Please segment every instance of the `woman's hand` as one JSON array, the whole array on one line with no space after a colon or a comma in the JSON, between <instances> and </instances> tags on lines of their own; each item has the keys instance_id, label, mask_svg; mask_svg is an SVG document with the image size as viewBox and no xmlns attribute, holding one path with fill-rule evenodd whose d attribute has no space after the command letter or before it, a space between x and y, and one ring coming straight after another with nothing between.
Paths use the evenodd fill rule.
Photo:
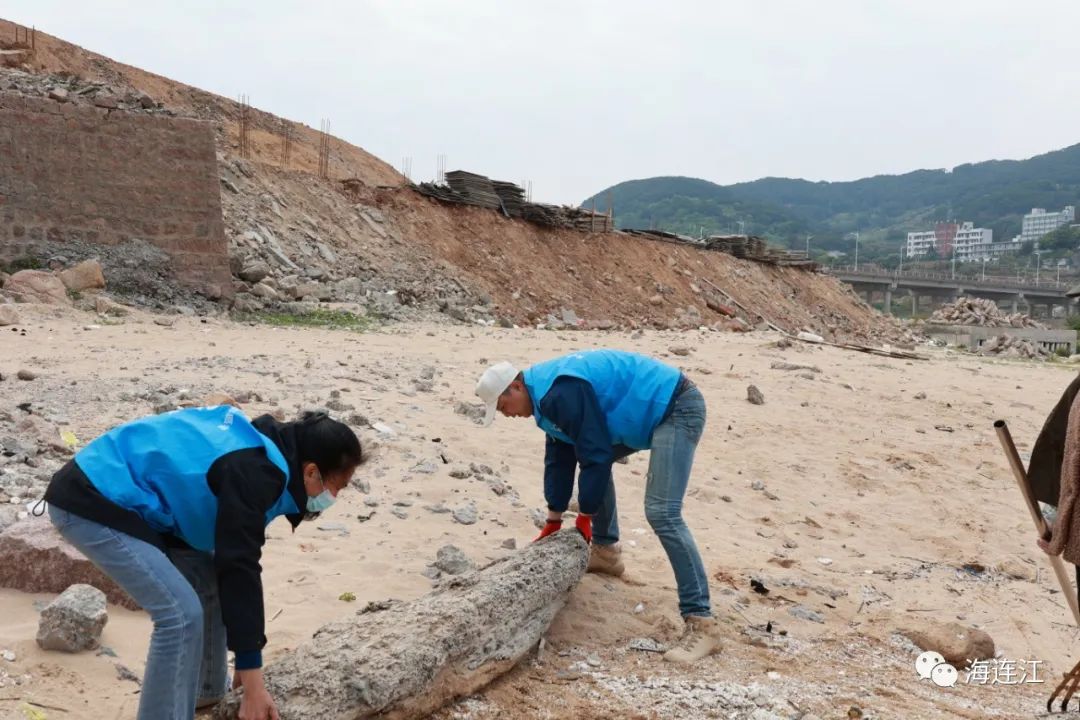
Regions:
<instances>
[{"instance_id":1,"label":"woman's hand","mask_svg":"<svg viewBox=\"0 0 1080 720\"><path fill-rule=\"evenodd\" d=\"M265 686L261 669L237 671L234 685L238 683L243 686L244 691L238 716L240 720L281 720L274 702Z\"/></svg>"},{"instance_id":2,"label":"woman's hand","mask_svg":"<svg viewBox=\"0 0 1080 720\"><path fill-rule=\"evenodd\" d=\"M1038 537L1037 542L1040 549L1044 551L1045 553L1050 554L1049 544L1052 540L1049 538Z\"/></svg>"}]
</instances>

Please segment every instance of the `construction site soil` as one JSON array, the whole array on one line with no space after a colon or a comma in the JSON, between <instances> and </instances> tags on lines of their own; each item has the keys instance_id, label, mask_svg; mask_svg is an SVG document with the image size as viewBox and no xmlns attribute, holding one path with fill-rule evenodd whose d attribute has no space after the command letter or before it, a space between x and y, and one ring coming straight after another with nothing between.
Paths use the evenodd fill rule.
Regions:
<instances>
[{"instance_id":1,"label":"construction site soil","mask_svg":"<svg viewBox=\"0 0 1080 720\"><path fill-rule=\"evenodd\" d=\"M267 261L270 290L252 297L253 284L237 278L235 288L242 310L260 310L278 300L302 300L312 281L319 286L305 299L355 303L380 317L392 319L454 319L485 324L546 324L594 327L693 327L721 323L723 329L758 326L765 319L788 331L810 330L832 341L911 341L909 336L863 303L848 287L819 274L737 260L731 256L614 233L587 233L543 228L481 208L445 205L411 191L392 167L361 148L330 137L329 178L317 177L319 132L254 109L250 110L247 159L239 158L239 103L106 58L38 31L34 50L15 71L30 74L0 78L0 91L44 94L57 84L72 87L71 100L103 94L146 101L128 111L170 112L214 123L222 185L221 196L234 274L254 262ZM748 310L737 310L741 324L708 307L732 301ZM160 297L147 297L144 281L126 295L135 302L162 305ZM287 125L292 137L288 169L281 169L282 132ZM50 246L46 251L78 258L87 252ZM0 37L13 37L13 24L0 20ZM122 282L109 288L122 296L128 288ZM195 298L188 304L206 306Z\"/></svg>"}]
</instances>

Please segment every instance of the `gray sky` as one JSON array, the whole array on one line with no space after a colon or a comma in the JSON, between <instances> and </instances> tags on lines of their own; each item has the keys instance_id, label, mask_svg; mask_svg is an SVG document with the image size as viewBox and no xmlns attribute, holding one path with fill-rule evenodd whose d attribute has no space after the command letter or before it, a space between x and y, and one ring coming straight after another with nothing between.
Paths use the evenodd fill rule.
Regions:
<instances>
[{"instance_id":1,"label":"gray sky","mask_svg":"<svg viewBox=\"0 0 1080 720\"><path fill-rule=\"evenodd\" d=\"M396 167L411 156L414 180L434 177L437 154L447 154L449 169L467 169L510 181L533 180L535 200L572 203L622 180L662 175L692 175L724 184L770 176L839 180L999 158L1022 158L1079 142L1080 94L1076 89L1080 3L1075 0L711 0L575 0L355 0L351 2L94 0L16 0L1 11L5 17L40 29L116 59L232 98L245 91L255 106L314 126L328 116L335 134L370 151Z\"/></svg>"}]
</instances>

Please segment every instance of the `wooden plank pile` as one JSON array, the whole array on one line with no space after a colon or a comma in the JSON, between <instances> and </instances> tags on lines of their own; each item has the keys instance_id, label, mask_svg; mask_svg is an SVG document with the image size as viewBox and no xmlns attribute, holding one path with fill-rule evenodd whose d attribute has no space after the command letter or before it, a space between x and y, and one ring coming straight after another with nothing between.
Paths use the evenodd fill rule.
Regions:
<instances>
[{"instance_id":1,"label":"wooden plank pile","mask_svg":"<svg viewBox=\"0 0 1080 720\"><path fill-rule=\"evenodd\" d=\"M971 325L989 327L1037 328L1045 329L1045 325L1034 320L1028 315L1019 313L1011 314L1003 312L993 300L971 297L962 297L952 303L943 306L934 312L927 322L931 324L956 325Z\"/></svg>"},{"instance_id":2,"label":"wooden plank pile","mask_svg":"<svg viewBox=\"0 0 1080 720\"><path fill-rule=\"evenodd\" d=\"M458 195L465 199L467 203L492 209L502 209L502 203L491 180L484 176L459 170L446 172L446 180L451 189Z\"/></svg>"},{"instance_id":3,"label":"wooden plank pile","mask_svg":"<svg viewBox=\"0 0 1080 720\"><path fill-rule=\"evenodd\" d=\"M526 203L524 190L516 184L504 181L491 181L494 191L502 203L502 207L507 214L512 217L522 217L522 211L523 207Z\"/></svg>"},{"instance_id":4,"label":"wooden plank pile","mask_svg":"<svg viewBox=\"0 0 1080 720\"><path fill-rule=\"evenodd\" d=\"M426 182L412 185L413 189L426 196L444 202L472 205L501 211L508 217L520 218L538 225L554 228L567 228L587 232L610 232L614 230L612 218L608 215L577 207L525 202L525 191L516 184L503 181L493 181L484 176L462 171L446 172L447 185Z\"/></svg>"}]
</instances>

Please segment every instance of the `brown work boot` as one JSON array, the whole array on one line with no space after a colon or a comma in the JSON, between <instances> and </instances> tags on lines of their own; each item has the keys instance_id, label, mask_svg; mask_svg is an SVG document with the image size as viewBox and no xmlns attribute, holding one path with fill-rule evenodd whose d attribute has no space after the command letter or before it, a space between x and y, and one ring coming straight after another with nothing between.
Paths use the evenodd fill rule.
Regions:
<instances>
[{"instance_id":1,"label":"brown work boot","mask_svg":"<svg viewBox=\"0 0 1080 720\"><path fill-rule=\"evenodd\" d=\"M587 572L605 574L617 577L624 573L625 567L621 559L621 549L617 544L611 545L594 545L591 548Z\"/></svg>"},{"instance_id":2,"label":"brown work boot","mask_svg":"<svg viewBox=\"0 0 1080 720\"><path fill-rule=\"evenodd\" d=\"M679 644L666 652L663 658L668 661L685 664L692 664L720 650L721 646L719 624L715 618L710 617L688 616L685 620L684 634Z\"/></svg>"}]
</instances>

